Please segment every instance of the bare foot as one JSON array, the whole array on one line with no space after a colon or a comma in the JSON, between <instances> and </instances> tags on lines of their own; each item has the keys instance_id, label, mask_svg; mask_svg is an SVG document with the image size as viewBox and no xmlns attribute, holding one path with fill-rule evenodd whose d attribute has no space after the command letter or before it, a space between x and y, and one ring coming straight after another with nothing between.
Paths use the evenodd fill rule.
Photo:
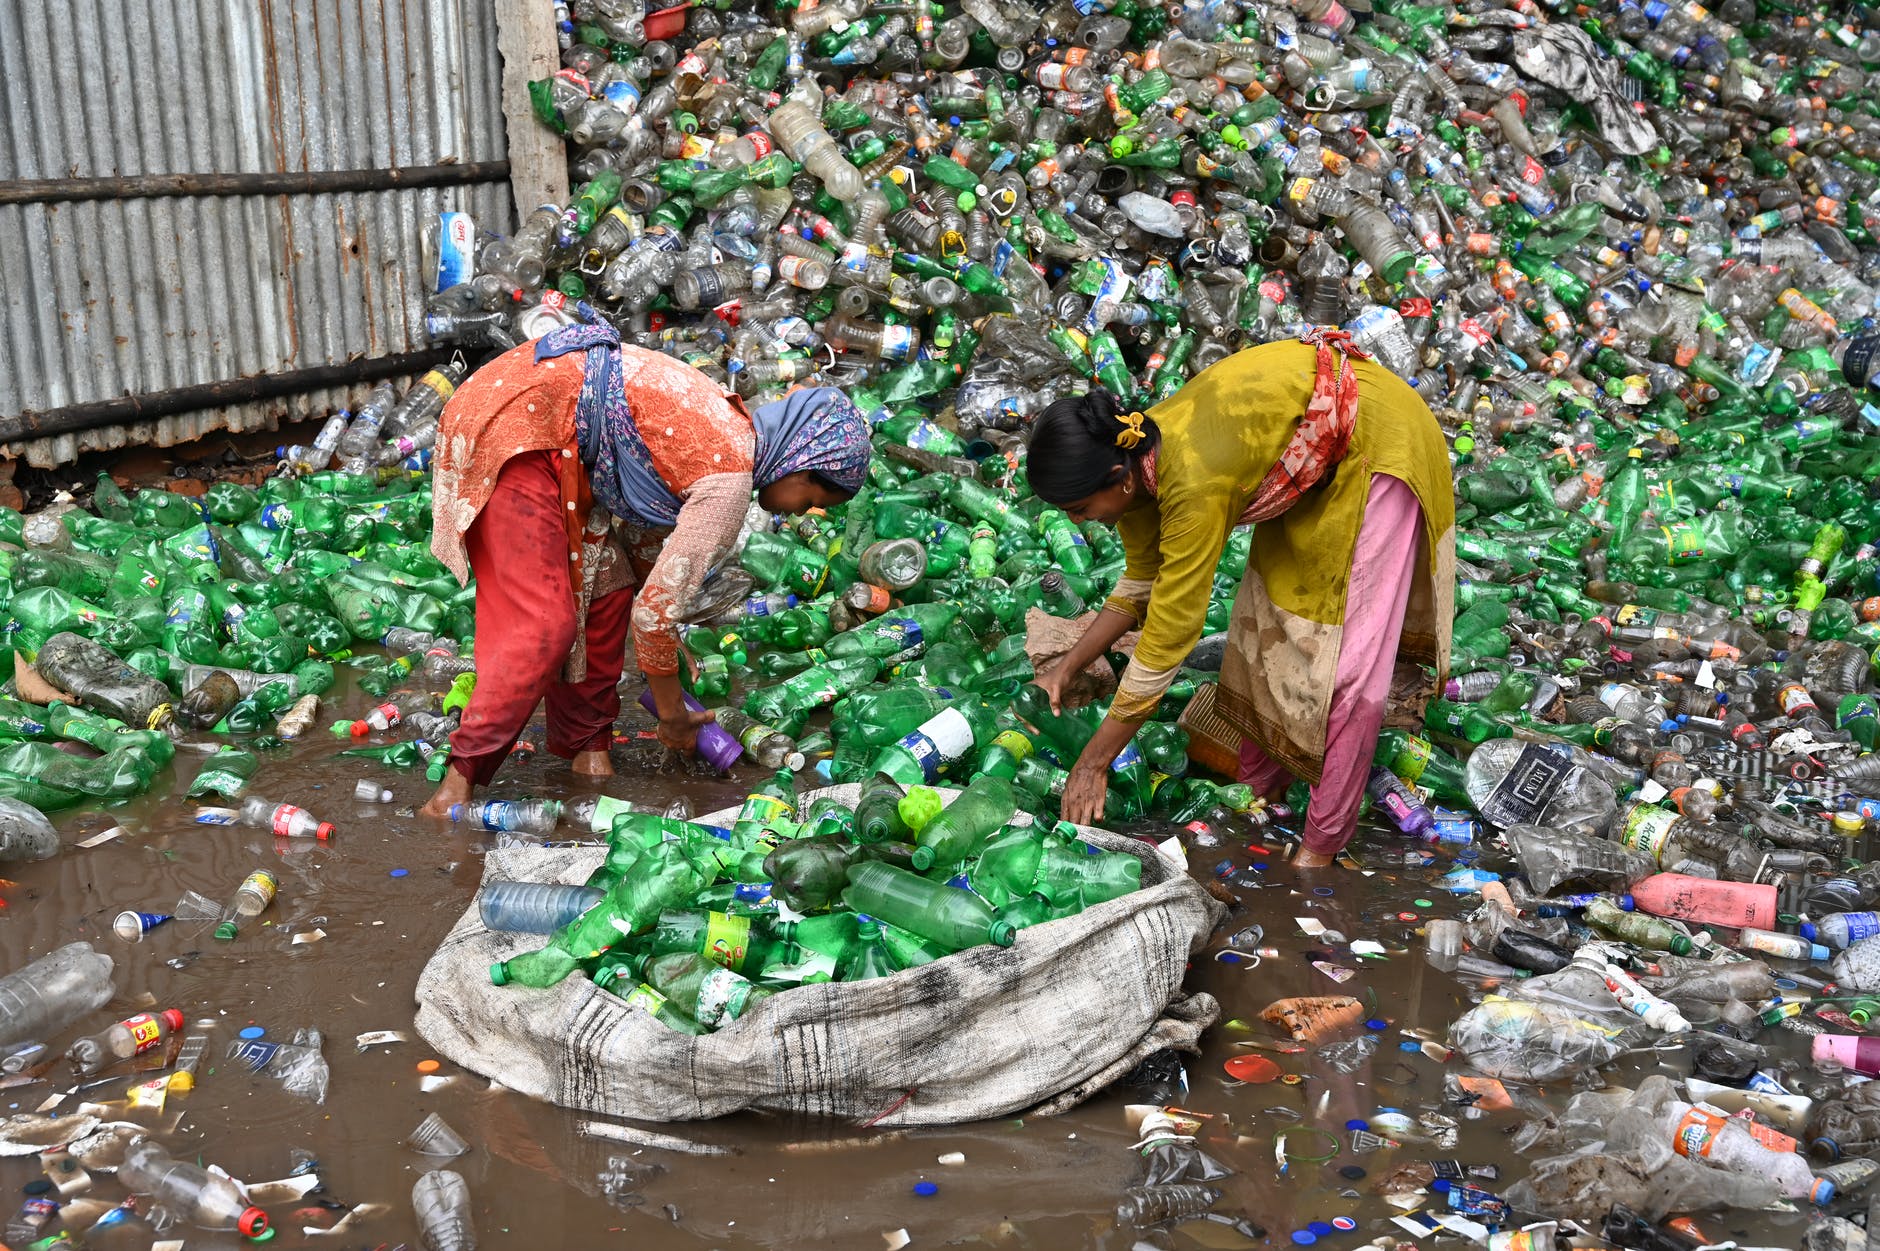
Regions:
<instances>
[{"instance_id":1,"label":"bare foot","mask_svg":"<svg viewBox=\"0 0 1880 1251\"><path fill-rule=\"evenodd\" d=\"M592 750L581 752L574 756L571 763L572 770L577 774L589 777L610 777L615 775L609 752L605 750Z\"/></svg>"},{"instance_id":2,"label":"bare foot","mask_svg":"<svg viewBox=\"0 0 1880 1251\"><path fill-rule=\"evenodd\" d=\"M1293 858L1292 863L1295 868L1306 869L1316 869L1329 868L1334 864L1335 856L1309 850L1302 847Z\"/></svg>"},{"instance_id":3,"label":"bare foot","mask_svg":"<svg viewBox=\"0 0 1880 1251\"><path fill-rule=\"evenodd\" d=\"M444 779L430 800L418 810L420 815L444 818L449 818L451 806L469 801L474 790L468 778L460 772L453 770L446 773Z\"/></svg>"}]
</instances>

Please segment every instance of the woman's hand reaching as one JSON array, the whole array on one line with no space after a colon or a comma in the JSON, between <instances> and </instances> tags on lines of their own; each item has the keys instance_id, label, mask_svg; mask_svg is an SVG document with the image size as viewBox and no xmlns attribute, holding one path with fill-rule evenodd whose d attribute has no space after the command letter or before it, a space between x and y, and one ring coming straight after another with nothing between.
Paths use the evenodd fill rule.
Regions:
<instances>
[{"instance_id":1,"label":"woman's hand reaching","mask_svg":"<svg viewBox=\"0 0 1880 1251\"><path fill-rule=\"evenodd\" d=\"M696 751L699 728L715 720L715 715L710 711L693 711L682 707L672 717L661 717L656 730L657 741L664 747L689 754Z\"/></svg>"},{"instance_id":2,"label":"woman's hand reaching","mask_svg":"<svg viewBox=\"0 0 1880 1251\"><path fill-rule=\"evenodd\" d=\"M1075 672L1061 661L1045 672L1037 675L1032 682L1047 694L1053 714L1061 714L1064 695Z\"/></svg>"}]
</instances>

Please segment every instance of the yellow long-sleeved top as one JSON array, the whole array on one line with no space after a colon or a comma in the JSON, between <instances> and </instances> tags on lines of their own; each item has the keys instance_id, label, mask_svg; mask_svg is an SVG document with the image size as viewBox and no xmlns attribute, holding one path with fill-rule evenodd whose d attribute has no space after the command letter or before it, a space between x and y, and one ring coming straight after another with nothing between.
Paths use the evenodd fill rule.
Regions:
<instances>
[{"instance_id":1,"label":"yellow long-sleeved top","mask_svg":"<svg viewBox=\"0 0 1880 1251\"><path fill-rule=\"evenodd\" d=\"M1282 340L1241 351L1201 373L1177 394L1150 412L1161 432L1153 463L1154 493L1123 515L1117 526L1127 556L1126 570L1106 606L1135 618L1143 632L1111 716L1134 722L1147 716L1202 632L1216 568L1230 532L1291 438L1312 396L1318 359L1314 346ZM1360 397L1356 424L1345 459L1287 512L1255 527L1235 630L1245 636L1247 616L1276 616L1296 642L1321 633L1301 673L1287 674L1288 685L1317 682L1323 685L1316 736L1321 747L1351 564L1373 474L1385 473L1409 484L1423 510L1429 583L1413 594L1404 634L1404 650L1439 666L1446 662L1448 614L1434 611L1450 599L1447 552L1453 549L1453 504L1446 441L1426 405L1407 384L1376 362L1351 359ZM1232 716L1238 722L1267 722L1290 704L1289 718L1307 715L1296 690L1252 703L1269 705L1265 715ZM1314 734L1308 729L1301 738L1273 744L1277 758L1311 766ZM1240 727L1268 747L1268 726L1244 724ZM1244 636L1241 651L1255 646Z\"/></svg>"}]
</instances>

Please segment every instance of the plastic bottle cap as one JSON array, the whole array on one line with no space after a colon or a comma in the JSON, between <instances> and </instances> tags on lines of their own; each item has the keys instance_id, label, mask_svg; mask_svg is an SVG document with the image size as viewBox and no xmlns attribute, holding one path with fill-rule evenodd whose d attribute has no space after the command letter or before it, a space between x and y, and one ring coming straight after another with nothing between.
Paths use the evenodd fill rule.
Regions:
<instances>
[{"instance_id":1,"label":"plastic bottle cap","mask_svg":"<svg viewBox=\"0 0 1880 1251\"><path fill-rule=\"evenodd\" d=\"M191 1072L178 1070L171 1075L168 1084L169 1092L176 1094L183 1094L192 1091L194 1087L194 1077Z\"/></svg>"},{"instance_id":2,"label":"plastic bottle cap","mask_svg":"<svg viewBox=\"0 0 1880 1251\"><path fill-rule=\"evenodd\" d=\"M336 831L336 827L331 823L325 822L321 822L317 828L316 833L316 839L319 841L328 841Z\"/></svg>"},{"instance_id":3,"label":"plastic bottle cap","mask_svg":"<svg viewBox=\"0 0 1880 1251\"><path fill-rule=\"evenodd\" d=\"M1315 1244L1319 1238L1307 1229L1300 1229L1292 1232L1290 1236L1291 1240L1294 1244L1305 1246Z\"/></svg>"},{"instance_id":4,"label":"plastic bottle cap","mask_svg":"<svg viewBox=\"0 0 1880 1251\"><path fill-rule=\"evenodd\" d=\"M185 1023L185 1015L179 1010L173 1008L164 1011L159 1014L172 1033L182 1029Z\"/></svg>"},{"instance_id":5,"label":"plastic bottle cap","mask_svg":"<svg viewBox=\"0 0 1880 1251\"><path fill-rule=\"evenodd\" d=\"M1832 1200L1836 1192L1834 1182L1818 1177L1810 1194L1810 1200L1817 1205L1826 1205Z\"/></svg>"},{"instance_id":6,"label":"plastic bottle cap","mask_svg":"<svg viewBox=\"0 0 1880 1251\"><path fill-rule=\"evenodd\" d=\"M917 1196L928 1197L936 1195L939 1188L935 1182L924 1180L915 1183L912 1190Z\"/></svg>"},{"instance_id":7,"label":"plastic bottle cap","mask_svg":"<svg viewBox=\"0 0 1880 1251\"><path fill-rule=\"evenodd\" d=\"M1330 1223L1322 1221L1313 1221L1306 1227L1317 1236L1325 1236L1334 1232L1334 1228Z\"/></svg>"},{"instance_id":8,"label":"plastic bottle cap","mask_svg":"<svg viewBox=\"0 0 1880 1251\"><path fill-rule=\"evenodd\" d=\"M271 1232L267 1213L258 1207L250 1207L241 1214L237 1222L237 1231L252 1239L258 1239Z\"/></svg>"},{"instance_id":9,"label":"plastic bottle cap","mask_svg":"<svg viewBox=\"0 0 1880 1251\"><path fill-rule=\"evenodd\" d=\"M1346 1120L1344 1129L1356 1131L1368 1130L1370 1124L1366 1120L1359 1118L1355 1118Z\"/></svg>"},{"instance_id":10,"label":"plastic bottle cap","mask_svg":"<svg viewBox=\"0 0 1880 1251\"><path fill-rule=\"evenodd\" d=\"M509 979L506 968L506 962L496 962L491 965L489 971L492 984L499 986L508 985Z\"/></svg>"},{"instance_id":11,"label":"plastic bottle cap","mask_svg":"<svg viewBox=\"0 0 1880 1251\"><path fill-rule=\"evenodd\" d=\"M1001 921L994 921L990 928L989 937L991 944L1003 947L1010 946L1014 943L1017 930L1015 926L1009 922Z\"/></svg>"},{"instance_id":12,"label":"plastic bottle cap","mask_svg":"<svg viewBox=\"0 0 1880 1251\"><path fill-rule=\"evenodd\" d=\"M253 1039L263 1037L266 1031L261 1027L256 1026L243 1027L238 1036L243 1039Z\"/></svg>"},{"instance_id":13,"label":"plastic bottle cap","mask_svg":"<svg viewBox=\"0 0 1880 1251\"><path fill-rule=\"evenodd\" d=\"M218 925L214 932L214 937L219 940L233 940L237 935L238 929L236 923L232 921L225 921Z\"/></svg>"},{"instance_id":14,"label":"plastic bottle cap","mask_svg":"<svg viewBox=\"0 0 1880 1251\"><path fill-rule=\"evenodd\" d=\"M935 854L931 848L926 846L918 846L910 858L910 862L913 868L918 871L923 871L931 867L935 859Z\"/></svg>"},{"instance_id":15,"label":"plastic bottle cap","mask_svg":"<svg viewBox=\"0 0 1880 1251\"><path fill-rule=\"evenodd\" d=\"M1623 910L1629 912L1633 912L1637 910L1637 905L1634 896L1629 894L1625 894L1618 897L1618 906Z\"/></svg>"},{"instance_id":16,"label":"plastic bottle cap","mask_svg":"<svg viewBox=\"0 0 1880 1251\"><path fill-rule=\"evenodd\" d=\"M1800 925L1799 930L1800 936L1812 943L1815 941L1818 935L1818 928L1811 922L1805 922Z\"/></svg>"},{"instance_id":17,"label":"plastic bottle cap","mask_svg":"<svg viewBox=\"0 0 1880 1251\"><path fill-rule=\"evenodd\" d=\"M354 720L349 728L350 735L355 738L367 737L371 732L372 727L363 720Z\"/></svg>"}]
</instances>

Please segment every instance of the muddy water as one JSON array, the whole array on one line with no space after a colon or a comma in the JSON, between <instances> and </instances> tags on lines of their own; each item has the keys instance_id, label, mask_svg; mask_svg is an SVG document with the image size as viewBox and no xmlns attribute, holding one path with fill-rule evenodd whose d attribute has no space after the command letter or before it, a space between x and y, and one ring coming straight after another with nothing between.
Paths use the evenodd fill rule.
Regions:
<instances>
[{"instance_id":1,"label":"muddy water","mask_svg":"<svg viewBox=\"0 0 1880 1251\"><path fill-rule=\"evenodd\" d=\"M303 805L341 830L330 846L286 844L254 831L195 825L176 799L204 757L185 749L151 796L110 812L77 812L58 819L69 843L117 822L128 837L12 871L0 917L0 969L72 940L88 939L118 960L117 1017L145 1007L177 1007L213 1037L193 1094L172 1097L164 1113L113 1113L177 1131L166 1138L178 1155L215 1163L250 1181L286 1175L298 1150L316 1157L331 1201L389 1204L390 1212L335 1240L303 1238L302 1224L330 1224L336 1213L273 1207L281 1245L374 1246L417 1243L409 1190L428 1163L400 1143L427 1113L439 1112L474 1148L451 1164L469 1180L483 1247L820 1248L880 1251L884 1232L906 1229L916 1245L1131 1248L1140 1234L1117 1229L1111 1212L1135 1165L1124 1105L1154 1096L1121 1088L1061 1117L889 1134L750 1114L705 1124L655 1127L731 1153L698 1157L578 1138L576 1114L525 1099L444 1063L442 1088L422 1091L420 1065L434 1058L412 1028L414 984L432 948L471 902L480 871L478 839L406 814L430 789L424 777L334 755L349 744L323 735L266 758L250 792ZM1218 1118L1206 1133L1208 1150L1240 1171L1216 1209L1263 1225L1278 1246L1308 1222L1351 1216L1359 1229L1321 1238L1322 1246L1351 1246L1395 1230L1374 1185L1399 1164L1438 1156L1499 1170L1498 1189L1521 1174L1505 1138L1519 1118L1444 1105L1443 1065L1400 1044L1407 1026L1440 1031L1466 1007L1471 988L1429 968L1418 955L1417 924L1466 909L1432 884L1437 870L1403 870L1402 842L1368 831L1354 849L1374 869L1307 884L1244 845L1192 853L1198 876L1232 860L1240 904L1215 941L1257 923L1279 955L1233 963L1198 954L1189 984L1220 997L1224 1022L1185 1065L1189 1088L1177 1102ZM1228 1080L1221 1066L1253 1040L1277 1041L1257 1012L1278 996L1341 992L1366 997L1383 1033L1373 1062L1345 1076L1302 1054L1257 1049L1299 1080L1252 1086ZM135 945L114 938L110 921L123 908L167 913L186 889L223 899L249 871L264 866L280 877L280 898L233 943L213 940L208 925L173 921ZM309 1025L324 1031L332 1085L324 1106L301 1101L222 1056L240 1029L254 1025L281 1039ZM1461 1143L1448 1151L1413 1145L1354 1155L1345 1125L1384 1106L1460 1117ZM650 745L628 742L615 754L622 771L608 792L661 803L682 791L701 813L739 800L739 782L664 776L645 769ZM510 762L493 793L567 798L594 788L547 755ZM1331 1161L1275 1169L1274 1134L1298 1123L1326 1129L1341 1149ZM1253 1246L1221 1225L1192 1224L1155 1237L1154 1246ZM0 1112L31 1111L68 1084L61 1064L42 1082L0 1091ZM1306 937L1296 918L1385 945L1386 956L1367 960ZM0 1161L0 1212L40 1170L31 1159ZM383 781L397 796L392 805L356 804L351 789L361 776ZM1774 1245L1794 1245L1799 1216L1758 1225ZM411 1041L359 1049L355 1037L376 1030L402 1031ZM182 1230L190 1247L234 1246L234 1237ZM85 1091L95 1103L121 1101L127 1078ZM1657 1072L1657 1055L1622 1065L1615 1081ZM364 711L364 697L337 693L325 715ZM101 1177L90 1193L115 1202L122 1188ZM1355 972L1337 985L1313 960ZM1753 1227L1719 1221L1708 1230L1717 1238ZM914 1194L921 1180L939 1184L932 1198ZM935 1162L951 1151L965 1155L960 1167Z\"/></svg>"}]
</instances>

